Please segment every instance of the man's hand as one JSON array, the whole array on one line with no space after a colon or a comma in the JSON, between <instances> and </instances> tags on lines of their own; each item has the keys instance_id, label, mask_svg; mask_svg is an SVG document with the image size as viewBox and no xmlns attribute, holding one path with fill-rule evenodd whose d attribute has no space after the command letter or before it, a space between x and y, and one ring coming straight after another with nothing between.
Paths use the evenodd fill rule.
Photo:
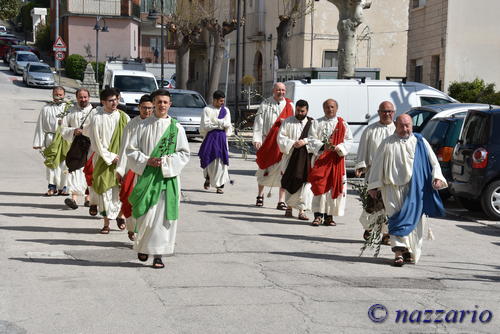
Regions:
<instances>
[{"instance_id":1,"label":"man's hand","mask_svg":"<svg viewBox=\"0 0 500 334\"><path fill-rule=\"evenodd\" d=\"M364 174L365 174L366 170L366 168L359 168L355 170L355 176L359 178L360 177Z\"/></svg>"},{"instance_id":2,"label":"man's hand","mask_svg":"<svg viewBox=\"0 0 500 334\"><path fill-rule=\"evenodd\" d=\"M149 158L147 164L148 165L154 167L160 167L162 163L162 159L160 158Z\"/></svg>"},{"instance_id":3,"label":"man's hand","mask_svg":"<svg viewBox=\"0 0 500 334\"><path fill-rule=\"evenodd\" d=\"M260 142L254 142L253 144L256 150L259 150L262 145L262 143Z\"/></svg>"},{"instance_id":4,"label":"man's hand","mask_svg":"<svg viewBox=\"0 0 500 334\"><path fill-rule=\"evenodd\" d=\"M378 195L378 190L376 189L370 189L372 190L368 190L368 194L374 199L377 199Z\"/></svg>"},{"instance_id":5,"label":"man's hand","mask_svg":"<svg viewBox=\"0 0 500 334\"><path fill-rule=\"evenodd\" d=\"M115 176L118 182L119 183L121 184L123 180L122 176L118 173L115 173Z\"/></svg>"},{"instance_id":6,"label":"man's hand","mask_svg":"<svg viewBox=\"0 0 500 334\"><path fill-rule=\"evenodd\" d=\"M306 145L305 141L301 139L297 141L293 144L294 149L295 148L299 148L304 146L305 145Z\"/></svg>"},{"instance_id":7,"label":"man's hand","mask_svg":"<svg viewBox=\"0 0 500 334\"><path fill-rule=\"evenodd\" d=\"M432 184L434 189L437 190L444 188L444 184L443 181L442 181L438 179L434 179Z\"/></svg>"},{"instance_id":8,"label":"man's hand","mask_svg":"<svg viewBox=\"0 0 500 334\"><path fill-rule=\"evenodd\" d=\"M34 146L33 149L38 150L42 149L42 147L38 146Z\"/></svg>"},{"instance_id":9,"label":"man's hand","mask_svg":"<svg viewBox=\"0 0 500 334\"><path fill-rule=\"evenodd\" d=\"M118 155L113 159L112 164L116 164L119 160L119 156Z\"/></svg>"},{"instance_id":10,"label":"man's hand","mask_svg":"<svg viewBox=\"0 0 500 334\"><path fill-rule=\"evenodd\" d=\"M74 131L74 136L77 136L82 134L83 133L82 129L78 128L77 127Z\"/></svg>"}]
</instances>

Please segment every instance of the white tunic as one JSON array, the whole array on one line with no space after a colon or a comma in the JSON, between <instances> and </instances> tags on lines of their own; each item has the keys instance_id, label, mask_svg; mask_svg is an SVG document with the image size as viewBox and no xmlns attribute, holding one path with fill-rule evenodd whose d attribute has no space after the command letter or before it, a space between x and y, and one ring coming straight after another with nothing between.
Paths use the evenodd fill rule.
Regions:
<instances>
[{"instance_id":1,"label":"white tunic","mask_svg":"<svg viewBox=\"0 0 500 334\"><path fill-rule=\"evenodd\" d=\"M113 153L108 150L114 131L120 120L120 113L118 110L111 113L106 113L102 107L97 107L95 112L92 116L90 128L90 135L92 147L94 151L93 165L95 165L99 157L101 157L107 165L111 165L117 154ZM98 198L98 204L101 215L103 212L108 219L115 219L118 215L121 208L121 203L119 197L120 188L116 186L109 189L102 194L97 194ZM127 121L130 119L127 115Z\"/></svg>"},{"instance_id":2,"label":"white tunic","mask_svg":"<svg viewBox=\"0 0 500 334\"><path fill-rule=\"evenodd\" d=\"M294 116L292 116L283 121L278 136L277 141L280 149L283 154L281 168L281 174L283 175L287 168L294 149L293 145L299 138L304 128L308 121L307 117L300 121ZM311 185L307 182L303 184L300 190L292 194L287 191L285 193L285 201L289 207L301 210L310 210L312 198ZM308 140L307 136L303 139L306 144L306 150L307 148ZM315 120L311 120L311 127L313 127L316 122Z\"/></svg>"},{"instance_id":3,"label":"white tunic","mask_svg":"<svg viewBox=\"0 0 500 334\"><path fill-rule=\"evenodd\" d=\"M379 151L372 164L370 176L368 182L368 189L378 189L382 192L382 197L387 215L391 216L400 211L408 192L412 175L417 139L413 134L407 139L400 138L396 133L383 140L379 148ZM391 235L390 238L392 247L407 247L417 263L421 254L421 250L424 232L423 220L421 219L415 229L407 236L402 237ZM433 179L439 179L447 186L446 180L442 174L439 162L427 141L423 138L432 168L432 175Z\"/></svg>"},{"instance_id":4,"label":"white tunic","mask_svg":"<svg viewBox=\"0 0 500 334\"><path fill-rule=\"evenodd\" d=\"M367 170L365 174L367 179L370 166L371 166L380 144L384 139L393 134L395 130L395 126L393 122L387 125L383 124L379 122L377 122L368 126L363 133L360 140L357 153L357 157L355 169L366 168Z\"/></svg>"},{"instance_id":5,"label":"white tunic","mask_svg":"<svg viewBox=\"0 0 500 334\"><path fill-rule=\"evenodd\" d=\"M218 119L220 109L211 105L206 107L205 107L201 118L200 127L200 134L205 138L208 133L209 132L216 129L224 129L227 137L231 136L233 132L230 113L229 109L226 106L226 116L222 119ZM213 161L203 170L204 177L210 179L210 185L214 187L221 187L230 180L228 170L228 165L224 165L221 160L218 158Z\"/></svg>"},{"instance_id":6,"label":"white tunic","mask_svg":"<svg viewBox=\"0 0 500 334\"><path fill-rule=\"evenodd\" d=\"M269 97L261 103L257 112L254 122L253 143L263 143L274 123L285 107L286 105L286 100L284 99L278 102L273 97ZM277 163L264 170L258 168L256 175L258 184L260 185L272 187L281 187L281 163ZM294 110L293 104L291 102L292 110Z\"/></svg>"},{"instance_id":7,"label":"white tunic","mask_svg":"<svg viewBox=\"0 0 500 334\"><path fill-rule=\"evenodd\" d=\"M88 127L90 122L92 106L90 104L83 109L76 105L69 110L69 114L65 116L62 122L61 133L64 139L71 143L72 143L74 136L74 130L81 127L83 124L83 130L88 136ZM69 190L72 194L80 195L84 195L87 188L87 183L83 171L83 167L68 174L68 179L67 179Z\"/></svg>"},{"instance_id":8,"label":"white tunic","mask_svg":"<svg viewBox=\"0 0 500 334\"><path fill-rule=\"evenodd\" d=\"M309 132L309 143L308 148L310 153L313 153L312 165L314 166L315 161L323 152L321 149L325 142L329 141L330 138L338 123L338 117L328 118L324 116L320 118L314 123ZM331 190L324 194L313 197L312 204L312 212L336 216L343 216L345 211L347 191L347 175L345 174L342 181L343 183L343 189L342 194L338 197L332 200ZM346 156L353 139L352 133L347 123L344 120L344 123L346 130L343 143L336 146L341 150L341 156Z\"/></svg>"},{"instance_id":9,"label":"white tunic","mask_svg":"<svg viewBox=\"0 0 500 334\"><path fill-rule=\"evenodd\" d=\"M149 209L147 213L137 219L137 224L138 234L133 248L140 253L158 255L171 254L174 252L177 224L177 220L166 220L165 215L165 192L162 192L158 203ZM164 133L170 125L171 121L171 117L161 119L151 115L142 125L136 135L132 137L126 151L130 168L138 175L142 175L146 166L151 153ZM183 127L177 123L178 132L176 150L174 154L162 157L162 173L165 178L177 177L179 193L181 185L179 176L182 170L188 163L190 155L189 144Z\"/></svg>"},{"instance_id":10,"label":"white tunic","mask_svg":"<svg viewBox=\"0 0 500 334\"><path fill-rule=\"evenodd\" d=\"M33 147L41 147L42 150L48 147L53 141L55 133L57 130L61 116L57 116L63 113L66 105L65 103L61 103L57 104L53 103L49 103L42 108L37 121L33 142ZM56 185L56 189L62 189L67 184L66 166L63 160L60 165L54 169L46 168L46 177L49 184Z\"/></svg>"},{"instance_id":11,"label":"white tunic","mask_svg":"<svg viewBox=\"0 0 500 334\"><path fill-rule=\"evenodd\" d=\"M123 177L126 175L129 169L127 161L128 161L126 154L126 150L130 141L131 137L135 134L139 127L144 121L140 116L137 116L132 119L128 123L123 132L120 149L118 154L119 158L116 169L116 173L117 173Z\"/></svg>"}]
</instances>

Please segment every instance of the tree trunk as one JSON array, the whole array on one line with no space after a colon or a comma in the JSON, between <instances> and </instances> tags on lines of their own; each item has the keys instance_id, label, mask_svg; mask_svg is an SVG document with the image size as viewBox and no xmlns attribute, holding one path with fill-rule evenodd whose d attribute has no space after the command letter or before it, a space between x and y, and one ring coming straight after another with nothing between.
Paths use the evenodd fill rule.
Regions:
<instances>
[{"instance_id":1,"label":"tree trunk","mask_svg":"<svg viewBox=\"0 0 500 334\"><path fill-rule=\"evenodd\" d=\"M289 17L280 17L280 23L277 29L277 47L276 47L278 62L278 67L279 69L290 67L290 48L291 32L293 25L293 20Z\"/></svg>"},{"instance_id":2,"label":"tree trunk","mask_svg":"<svg viewBox=\"0 0 500 334\"><path fill-rule=\"evenodd\" d=\"M357 48L357 28L363 21L363 10L369 8L371 4L371 0L327 0L334 4L339 9L339 20L337 26L339 34L338 57L338 78L340 79L351 76L354 76L355 71Z\"/></svg>"},{"instance_id":3,"label":"tree trunk","mask_svg":"<svg viewBox=\"0 0 500 334\"><path fill-rule=\"evenodd\" d=\"M176 88L181 89L187 89L187 84L189 76L189 64L190 50L189 41L183 38L177 48L176 53Z\"/></svg>"},{"instance_id":4,"label":"tree trunk","mask_svg":"<svg viewBox=\"0 0 500 334\"><path fill-rule=\"evenodd\" d=\"M214 51L208 86L207 95L207 99L209 103L211 103L213 94L218 88L223 61L225 46L225 38L217 33L216 32L212 34L214 42Z\"/></svg>"}]
</instances>

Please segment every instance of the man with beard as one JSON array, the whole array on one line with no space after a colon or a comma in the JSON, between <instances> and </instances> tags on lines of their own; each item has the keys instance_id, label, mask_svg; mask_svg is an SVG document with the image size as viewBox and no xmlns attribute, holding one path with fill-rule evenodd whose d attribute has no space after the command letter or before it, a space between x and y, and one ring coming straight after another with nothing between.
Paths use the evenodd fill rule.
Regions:
<instances>
[{"instance_id":1,"label":"man with beard","mask_svg":"<svg viewBox=\"0 0 500 334\"><path fill-rule=\"evenodd\" d=\"M129 239L134 242L135 236L135 220L132 216L132 209L128 199L133 189L135 183L136 175L130 168L128 164L128 159L126 155L126 149L132 136L136 134L140 125L151 115L154 108L150 94L144 94L139 101L139 116L134 117L127 125L124 130L119 156L120 157L115 171L118 181L121 185L120 194L120 200L122 204L121 211L126 220L126 225Z\"/></svg>"},{"instance_id":2,"label":"man with beard","mask_svg":"<svg viewBox=\"0 0 500 334\"><path fill-rule=\"evenodd\" d=\"M433 217L444 216L444 209L437 190L447 187L447 182L442 174L439 162L428 142L419 134L412 134L412 119L408 114L402 114L396 120L396 130L394 134L383 140L371 168L368 186L369 195L374 198L378 196L377 192L380 191L386 212L389 217L388 226L392 250L395 254L394 266L402 267L404 263L417 263L420 257L424 233L428 229L425 225L424 214Z\"/></svg>"},{"instance_id":3,"label":"man with beard","mask_svg":"<svg viewBox=\"0 0 500 334\"><path fill-rule=\"evenodd\" d=\"M314 213L314 219L311 225L318 226L322 223L328 226L335 226L336 222L333 220L333 216L343 216L345 208L347 195L347 179L345 165L345 157L348 152L350 143L352 142L352 134L347 123L341 117L337 117L338 105L337 101L333 99L329 99L323 102L323 109L325 116L320 118L314 123L309 133L310 146L311 151L314 155L313 167L309 175L309 180L314 196L312 202L312 210Z\"/></svg>"},{"instance_id":4,"label":"man with beard","mask_svg":"<svg viewBox=\"0 0 500 334\"><path fill-rule=\"evenodd\" d=\"M134 218L137 218L137 237L134 244L134 248L138 253L138 259L146 262L150 254L154 256L153 268L158 269L163 268L162 255L173 254L175 245L177 222L179 214L180 194L181 185L179 177L183 168L187 165L190 155L189 144L183 127L174 119L167 114L171 105L171 96L167 90L161 89L153 92L154 115L146 119L132 138L127 148L128 163L131 169L138 175L137 182L129 198Z\"/></svg>"},{"instance_id":5,"label":"man with beard","mask_svg":"<svg viewBox=\"0 0 500 334\"><path fill-rule=\"evenodd\" d=\"M88 137L88 127L90 123L90 115L93 108L89 101L90 95L88 90L84 88L81 88L76 91L77 104L69 110L69 114L64 117L62 124L61 133L64 139L71 143L75 137L80 136ZM69 172L68 177L68 186L71 196L64 201L67 206L73 209L77 209L78 207L77 200L79 196L84 196L87 189L87 185L83 171L83 166L79 169ZM89 203L88 194L84 203Z\"/></svg>"},{"instance_id":6,"label":"man with beard","mask_svg":"<svg viewBox=\"0 0 500 334\"><path fill-rule=\"evenodd\" d=\"M65 148L53 150L54 156L51 157L51 164L47 165L47 148L49 148L55 139L61 142L60 126L67 108L65 101L64 103L65 90L61 85L53 88L52 93L53 101L45 105L42 109L37 120L33 143L33 149L43 150L46 158L45 164L46 166L46 176L48 183L48 190L45 195L47 196L60 195L67 195L66 190L67 177L65 173L66 167L63 155L67 152L59 152ZM66 148L70 148L68 144Z\"/></svg>"},{"instance_id":7,"label":"man with beard","mask_svg":"<svg viewBox=\"0 0 500 334\"><path fill-rule=\"evenodd\" d=\"M281 187L281 164L282 154L279 148L276 140L278 135L279 129L283 120L294 115L293 102L285 97L286 89L284 83L278 82L273 86L273 96L264 100L260 105L256 115L254 123L253 144L257 151L256 155L257 157L256 161L259 169L256 174L258 186L258 194L256 202L256 206L261 207L264 205L264 187ZM285 190L280 188L277 210L286 210L286 205L284 201L285 195Z\"/></svg>"},{"instance_id":8,"label":"man with beard","mask_svg":"<svg viewBox=\"0 0 500 334\"><path fill-rule=\"evenodd\" d=\"M299 210L298 219L305 220L309 219L305 214L306 210L310 209L312 195L309 182L307 184L308 175L311 164L311 157L306 146L308 143L308 135L311 124L315 122L312 118L307 117L309 105L306 100L298 100L295 106L295 115L286 119L281 125L277 140L280 149L283 155L281 186L285 189L285 200L287 207L285 213L285 217L292 217L292 208Z\"/></svg>"},{"instance_id":9,"label":"man with beard","mask_svg":"<svg viewBox=\"0 0 500 334\"><path fill-rule=\"evenodd\" d=\"M122 111L117 109L118 103L119 92L113 88L105 88L100 94L100 99L103 107L97 107L95 112L92 117L90 128L90 135L92 147L94 151L93 161L92 186L98 198L98 207L100 212L104 219L104 225L100 232L102 234L109 234L110 230L109 225L111 219L117 219L118 226L125 225L119 219L121 204L119 197L120 187L115 175L116 164L119 162L119 152L123 131L130 118Z\"/></svg>"},{"instance_id":10,"label":"man with beard","mask_svg":"<svg viewBox=\"0 0 500 334\"><path fill-rule=\"evenodd\" d=\"M228 164L229 166L229 156L227 139L232 133L231 116L228 108L225 107L225 94L218 90L213 93L213 101L212 105L205 107L201 118L200 127L200 133L204 138L198 154L205 179L204 189L209 189L210 186L215 187L218 194L222 194L224 185L229 181Z\"/></svg>"}]
</instances>

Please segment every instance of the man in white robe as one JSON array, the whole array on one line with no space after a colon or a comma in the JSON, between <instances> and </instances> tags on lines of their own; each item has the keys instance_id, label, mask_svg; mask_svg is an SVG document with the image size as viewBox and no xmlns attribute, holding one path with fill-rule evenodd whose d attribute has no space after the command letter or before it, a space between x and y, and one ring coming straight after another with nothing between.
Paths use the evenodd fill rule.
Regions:
<instances>
[{"instance_id":1,"label":"man in white robe","mask_svg":"<svg viewBox=\"0 0 500 334\"><path fill-rule=\"evenodd\" d=\"M413 211L417 213L414 225L405 226L405 224L412 223L410 219L397 220L406 211L407 205L414 208L426 203L440 203L442 215L443 208L436 190L447 187L447 182L442 174L439 162L428 142L418 134L412 134L412 119L408 114L402 114L396 120L396 132L382 141L370 171L368 190L370 196L377 197L377 191L381 192L386 212L389 217L389 224L390 242L395 255L394 266L401 266L405 263L417 263L420 257L424 233L427 229L424 225L423 216L420 211ZM423 179L422 184L415 185L421 174L425 175L425 168L429 168L428 177ZM431 202L425 196L433 196ZM400 233L397 229L404 229L404 233ZM415 194L421 197L413 199ZM396 223L391 225L391 219ZM416 171L414 165L419 169ZM413 185L413 189L409 185Z\"/></svg>"},{"instance_id":2,"label":"man in white robe","mask_svg":"<svg viewBox=\"0 0 500 334\"><path fill-rule=\"evenodd\" d=\"M175 245L179 205L180 201L180 175L183 168L187 165L190 155L189 145L184 129L177 121L172 119L168 114L171 103L171 97L167 90L160 89L152 94L155 107L154 115L145 120L135 135L131 139L127 149L128 162L131 169L138 175L137 183L129 199L132 206L133 214L137 221L137 237L134 244L134 248L138 253L139 261L147 261L149 255L154 255L153 268L163 268L162 255L173 254Z\"/></svg>"},{"instance_id":3,"label":"man in white robe","mask_svg":"<svg viewBox=\"0 0 500 334\"><path fill-rule=\"evenodd\" d=\"M121 184L120 199L122 203L122 212L125 217L129 240L134 241L135 237L135 220L131 214L131 210L130 203L128 203L128 198L134 186L136 176L130 169L128 162L128 158L126 154L126 150L130 141L131 137L137 133L138 129L145 119L150 117L154 108L150 94L144 94L139 101L139 115L130 120L126 127L125 127L121 142L121 145L119 153L119 160L115 172L119 183Z\"/></svg>"},{"instance_id":4,"label":"man in white robe","mask_svg":"<svg viewBox=\"0 0 500 334\"><path fill-rule=\"evenodd\" d=\"M273 96L264 100L260 105L254 121L253 132L253 144L257 152L257 164L261 158L264 168L259 168L256 173L258 186L258 193L256 206L262 207L264 203L264 187L281 187L281 160L275 159L266 162L270 153L279 154L279 148L275 146L276 144L275 138L282 121L287 118L294 115L293 104L291 100L285 98L286 88L283 83L279 82L273 86ZM277 209L282 210L286 210L285 197L285 190L280 188ZM259 157L259 153L262 153L262 157Z\"/></svg>"},{"instance_id":5,"label":"man in white robe","mask_svg":"<svg viewBox=\"0 0 500 334\"><path fill-rule=\"evenodd\" d=\"M69 111L69 114L65 116L62 123L61 132L63 138L71 144L74 138L74 137L82 135L87 137L89 136L88 129L90 122L91 111L93 108L89 101L90 95L88 90L84 88L81 88L76 91L77 104L72 107ZM78 207L77 200L79 196L85 196L87 188L87 183L82 168L68 173L67 177L69 190L71 198L65 198L65 204L72 209L77 209ZM89 195L87 195L85 201L85 206L89 206Z\"/></svg>"},{"instance_id":6,"label":"man in white robe","mask_svg":"<svg viewBox=\"0 0 500 334\"><path fill-rule=\"evenodd\" d=\"M337 197L332 198L332 189L323 189L322 194L314 195L312 202L312 211L314 214L314 219L311 225L318 226L322 223L328 226L335 226L336 222L333 220L333 216L344 216L347 194L347 177L345 171L345 159L341 159L347 155L353 138L352 133L347 123L342 118L337 117L338 107L338 102L333 99L327 99L323 104L323 109L325 116L316 120L309 132L309 143L308 147L313 156L312 167L317 159L326 155L329 151L341 158L331 164L342 164L338 169L343 170L343 174L338 176L337 182L341 182L341 190ZM335 131L339 131L341 126L344 133L343 138L339 138L339 143L333 146L330 141ZM318 181L323 182L325 177L323 177ZM315 183L312 188L315 189ZM337 123L342 122L342 124Z\"/></svg>"},{"instance_id":7,"label":"man in white robe","mask_svg":"<svg viewBox=\"0 0 500 334\"><path fill-rule=\"evenodd\" d=\"M355 166L355 174L358 178L365 174L365 181L368 180L372 163L378 151L378 147L383 140L393 134L395 130L394 118L395 112L395 106L389 101L383 101L379 106L378 111L379 121L368 126L363 133L359 143L357 155L357 162ZM369 238L370 232L370 225L377 220L379 215L384 214L383 210L378 211L373 213L369 213L363 210L359 219L365 231L364 232L363 237L365 240ZM382 227L383 238L382 242L387 245L389 237L387 233L387 227L384 223Z\"/></svg>"},{"instance_id":8,"label":"man in white robe","mask_svg":"<svg viewBox=\"0 0 500 334\"><path fill-rule=\"evenodd\" d=\"M204 108L200 124L200 134L205 138L200 148L199 154L205 180L204 189L208 190L210 186L215 187L217 193L222 194L224 186L230 179L228 170L229 160L228 146L227 137L232 136L232 129L230 111L225 105L225 94L218 90L213 93L213 100L212 104Z\"/></svg>"},{"instance_id":9,"label":"man in white robe","mask_svg":"<svg viewBox=\"0 0 500 334\"><path fill-rule=\"evenodd\" d=\"M310 189L310 185L307 181L308 173L311 161L307 148L309 130L315 122L312 118L307 117L308 109L308 103L304 100L298 100L295 106L295 115L284 120L280 128L277 140L280 149L283 154L281 175L282 173L281 185L285 192L285 200L287 207L285 213L285 217L293 217L292 208L299 210L298 219L303 220L309 220L304 211L311 209L312 193Z\"/></svg>"},{"instance_id":10,"label":"man in white robe","mask_svg":"<svg viewBox=\"0 0 500 334\"><path fill-rule=\"evenodd\" d=\"M65 90L61 85L53 88L52 93L53 101L43 107L39 115L36 125L33 142L33 149L42 150L42 151L50 145L54 139L57 129L61 125L67 103L64 102ZM67 195L66 185L67 181L66 170L66 166L64 160L55 168L45 167L46 171L46 176L48 183L48 190L45 195L48 196L59 195Z\"/></svg>"},{"instance_id":11,"label":"man in white robe","mask_svg":"<svg viewBox=\"0 0 500 334\"><path fill-rule=\"evenodd\" d=\"M130 119L123 111L117 109L119 92L113 88L107 88L100 92L100 99L103 107L98 107L92 118L90 126L90 135L92 147L94 151L93 164L94 168L93 175L92 188L98 196L98 207L100 212L104 219L104 225L100 232L102 234L109 234L110 230L109 226L110 220L116 219L120 229L126 228L118 219L123 219L119 217L121 206L119 195L120 189L115 173L116 165L119 160L119 151L123 130Z\"/></svg>"}]
</instances>

